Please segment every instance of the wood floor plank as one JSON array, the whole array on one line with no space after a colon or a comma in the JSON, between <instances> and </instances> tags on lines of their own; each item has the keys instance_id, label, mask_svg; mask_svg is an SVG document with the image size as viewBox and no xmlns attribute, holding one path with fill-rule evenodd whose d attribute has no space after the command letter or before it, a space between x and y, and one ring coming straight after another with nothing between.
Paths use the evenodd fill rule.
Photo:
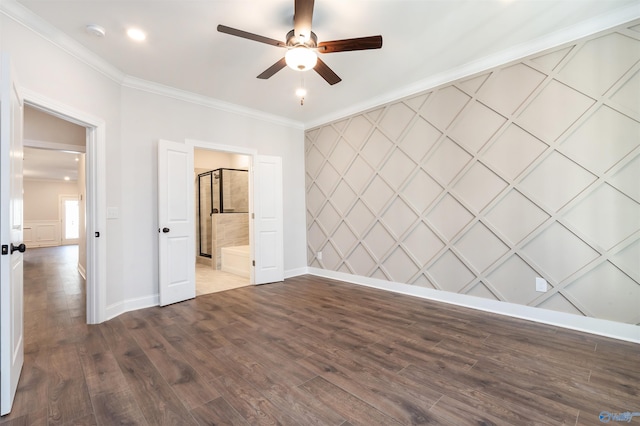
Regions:
<instances>
[{"instance_id":1,"label":"wood floor plank","mask_svg":"<svg viewBox=\"0 0 640 426\"><path fill-rule=\"evenodd\" d=\"M235 373L232 372L218 379L219 386L219 390L225 400L248 421L251 425L271 425L275 424L290 425L295 425L298 423L286 413L281 412L276 406L254 388Z\"/></svg>"},{"instance_id":2,"label":"wood floor plank","mask_svg":"<svg viewBox=\"0 0 640 426\"><path fill-rule=\"evenodd\" d=\"M156 307L126 313L96 326L85 326L84 283L77 271L77 248L68 246L30 250L25 253L25 361L12 413L0 419L0 425L113 424L294 424L298 425L491 424L597 425L600 411L618 412L635 411L640 393L640 345L526 321L313 276L298 276L276 284L252 286L202 296L162 308Z\"/></svg>"},{"instance_id":3,"label":"wood floor plank","mask_svg":"<svg viewBox=\"0 0 640 426\"><path fill-rule=\"evenodd\" d=\"M152 327L145 327L130 330L131 334L136 340L149 359L189 410L192 409L219 397L219 393L204 379L197 372L184 358L163 336L160 331Z\"/></svg>"},{"instance_id":4,"label":"wood floor plank","mask_svg":"<svg viewBox=\"0 0 640 426\"><path fill-rule=\"evenodd\" d=\"M340 425L344 423L344 418L329 407L323 404L308 393L297 387L287 387L277 384L275 384L261 392L281 410L289 414L298 424L324 426L327 425Z\"/></svg>"},{"instance_id":5,"label":"wood floor plank","mask_svg":"<svg viewBox=\"0 0 640 426\"><path fill-rule=\"evenodd\" d=\"M418 386L407 386L406 381L401 382L391 373L378 370L372 371L366 367L339 354L315 355L298 362L344 391L371 405L388 416L404 424L423 424L428 423L431 417L428 413L428 408L436 402L442 395L438 392L421 388L419 392L415 391Z\"/></svg>"},{"instance_id":6,"label":"wood floor plank","mask_svg":"<svg viewBox=\"0 0 640 426\"><path fill-rule=\"evenodd\" d=\"M97 423L101 425L150 425L145 419L131 392L127 390L116 392L104 392L94 396L93 401Z\"/></svg>"},{"instance_id":7,"label":"wood floor plank","mask_svg":"<svg viewBox=\"0 0 640 426\"><path fill-rule=\"evenodd\" d=\"M164 337L185 359L207 382L211 382L225 374L226 370L222 362L197 339L185 333L183 329L177 325L173 325L162 329L162 333Z\"/></svg>"},{"instance_id":8,"label":"wood floor plank","mask_svg":"<svg viewBox=\"0 0 640 426\"><path fill-rule=\"evenodd\" d=\"M375 408L337 386L320 377L317 377L299 386L320 401L331 408L354 425L362 425L371 426L378 425L383 426L400 425L401 423L384 414Z\"/></svg>"},{"instance_id":9,"label":"wood floor plank","mask_svg":"<svg viewBox=\"0 0 640 426\"><path fill-rule=\"evenodd\" d=\"M250 424L232 407L221 397L190 411L200 426L227 425L249 426Z\"/></svg>"},{"instance_id":10,"label":"wood floor plank","mask_svg":"<svg viewBox=\"0 0 640 426\"><path fill-rule=\"evenodd\" d=\"M50 370L48 384L48 399L49 425L65 424L77 419L92 415L92 408L87 387L81 367L80 362L75 346L66 345L57 347L51 349L49 363Z\"/></svg>"},{"instance_id":11,"label":"wood floor plank","mask_svg":"<svg viewBox=\"0 0 640 426\"><path fill-rule=\"evenodd\" d=\"M147 422L151 425L192 425L196 424L195 420L165 380L146 355L144 354L134 357L121 355L116 357L124 374L130 389Z\"/></svg>"}]
</instances>

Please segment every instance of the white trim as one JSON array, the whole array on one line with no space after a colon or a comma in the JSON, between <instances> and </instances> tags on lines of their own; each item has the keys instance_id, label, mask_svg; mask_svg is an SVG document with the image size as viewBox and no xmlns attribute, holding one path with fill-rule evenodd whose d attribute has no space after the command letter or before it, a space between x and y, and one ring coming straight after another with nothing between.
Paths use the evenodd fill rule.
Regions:
<instances>
[{"instance_id":1,"label":"white trim","mask_svg":"<svg viewBox=\"0 0 640 426\"><path fill-rule=\"evenodd\" d=\"M285 270L284 273L284 278L286 279L295 277L307 274L309 274L308 267L303 267L301 268L297 268L289 270ZM313 275L317 275L319 274L315 274Z\"/></svg>"},{"instance_id":2,"label":"white trim","mask_svg":"<svg viewBox=\"0 0 640 426\"><path fill-rule=\"evenodd\" d=\"M226 102L202 95L197 94L128 75L56 28L48 22L14 0L1 0L0 5L0 12L34 32L80 61L124 87L141 90L219 110L241 115L260 120L299 129L304 129L304 123L280 116Z\"/></svg>"},{"instance_id":3,"label":"white trim","mask_svg":"<svg viewBox=\"0 0 640 426\"><path fill-rule=\"evenodd\" d=\"M87 251L86 304L87 324L96 324L106 320L106 307L107 269L106 246L107 240L105 211L106 213L106 133L104 120L39 94L28 89L22 88L25 103L42 110L87 128L86 157L86 247ZM94 238L95 232L100 232L100 238Z\"/></svg>"},{"instance_id":4,"label":"white trim","mask_svg":"<svg viewBox=\"0 0 640 426\"><path fill-rule=\"evenodd\" d=\"M91 67L100 73L119 83L124 79L124 73L61 31L48 22L43 19L21 4L14 0L0 0L0 13L4 14L18 23L33 31L45 39L77 59Z\"/></svg>"},{"instance_id":5,"label":"white trim","mask_svg":"<svg viewBox=\"0 0 640 426\"><path fill-rule=\"evenodd\" d=\"M560 312L488 299L416 286L349 274L312 267L307 267L309 274L402 294L455 305L550 325L640 344L640 326L581 316Z\"/></svg>"},{"instance_id":6,"label":"white trim","mask_svg":"<svg viewBox=\"0 0 640 426\"><path fill-rule=\"evenodd\" d=\"M219 100L206 96L183 90L130 76L125 76L122 82L122 86L155 94L199 105L205 107L214 109L251 118L297 129L305 129L304 123L276 115L249 108L239 105Z\"/></svg>"},{"instance_id":7,"label":"white trim","mask_svg":"<svg viewBox=\"0 0 640 426\"><path fill-rule=\"evenodd\" d=\"M24 147L61 151L76 153L86 153L86 147L77 145L35 140L31 139L23 139L23 145Z\"/></svg>"},{"instance_id":8,"label":"white trim","mask_svg":"<svg viewBox=\"0 0 640 426\"><path fill-rule=\"evenodd\" d=\"M605 15L585 21L571 27L551 33L532 41L515 46L497 53L474 61L429 77L400 88L369 99L365 101L314 119L305 122L305 129L309 129L353 115L401 99L424 92L457 80L472 76L526 57L534 54L543 52L597 33L632 21L640 17L640 8L637 3L613 11Z\"/></svg>"},{"instance_id":9,"label":"white trim","mask_svg":"<svg viewBox=\"0 0 640 426\"><path fill-rule=\"evenodd\" d=\"M531 41L446 71L368 100L308 121L302 122L252 109L134 77L127 75L31 11L14 0L0 0L0 12L28 28L122 86L145 91L200 105L294 128L309 129L333 121L415 94L432 89L439 86L522 58L596 33L640 18L640 8L634 3Z\"/></svg>"},{"instance_id":10,"label":"white trim","mask_svg":"<svg viewBox=\"0 0 640 426\"><path fill-rule=\"evenodd\" d=\"M112 319L124 313L141 309L158 306L159 304L159 297L158 293L153 295L133 299L129 299L107 306L105 312L106 316L105 321Z\"/></svg>"}]
</instances>

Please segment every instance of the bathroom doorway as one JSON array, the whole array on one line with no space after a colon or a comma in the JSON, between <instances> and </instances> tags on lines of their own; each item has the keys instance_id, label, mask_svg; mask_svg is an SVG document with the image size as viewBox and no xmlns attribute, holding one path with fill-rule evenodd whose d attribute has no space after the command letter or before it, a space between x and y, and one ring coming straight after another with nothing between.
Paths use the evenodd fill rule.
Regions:
<instances>
[{"instance_id":1,"label":"bathroom doorway","mask_svg":"<svg viewBox=\"0 0 640 426\"><path fill-rule=\"evenodd\" d=\"M194 153L194 176L196 224L196 296L250 285L250 278L249 197L249 179L250 157L246 155L195 148Z\"/></svg>"}]
</instances>

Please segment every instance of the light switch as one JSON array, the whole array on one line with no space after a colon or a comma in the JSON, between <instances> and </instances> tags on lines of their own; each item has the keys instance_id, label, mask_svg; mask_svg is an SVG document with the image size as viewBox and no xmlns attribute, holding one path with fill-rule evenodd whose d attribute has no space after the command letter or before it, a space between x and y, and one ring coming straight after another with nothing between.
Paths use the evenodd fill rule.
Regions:
<instances>
[{"instance_id":1,"label":"light switch","mask_svg":"<svg viewBox=\"0 0 640 426\"><path fill-rule=\"evenodd\" d=\"M116 207L107 207L107 211L106 213L107 219L117 219L119 216L119 209Z\"/></svg>"}]
</instances>

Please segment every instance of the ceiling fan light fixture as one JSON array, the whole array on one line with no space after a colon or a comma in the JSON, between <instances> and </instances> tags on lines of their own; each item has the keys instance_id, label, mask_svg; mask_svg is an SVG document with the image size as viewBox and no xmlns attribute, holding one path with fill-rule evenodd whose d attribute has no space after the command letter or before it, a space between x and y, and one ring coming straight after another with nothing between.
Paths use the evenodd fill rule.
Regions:
<instances>
[{"instance_id":1,"label":"ceiling fan light fixture","mask_svg":"<svg viewBox=\"0 0 640 426\"><path fill-rule=\"evenodd\" d=\"M314 68L317 62L317 57L316 53L307 47L303 45L298 45L288 50L285 55L285 60L287 65L291 68L297 71L306 71L310 69Z\"/></svg>"}]
</instances>

